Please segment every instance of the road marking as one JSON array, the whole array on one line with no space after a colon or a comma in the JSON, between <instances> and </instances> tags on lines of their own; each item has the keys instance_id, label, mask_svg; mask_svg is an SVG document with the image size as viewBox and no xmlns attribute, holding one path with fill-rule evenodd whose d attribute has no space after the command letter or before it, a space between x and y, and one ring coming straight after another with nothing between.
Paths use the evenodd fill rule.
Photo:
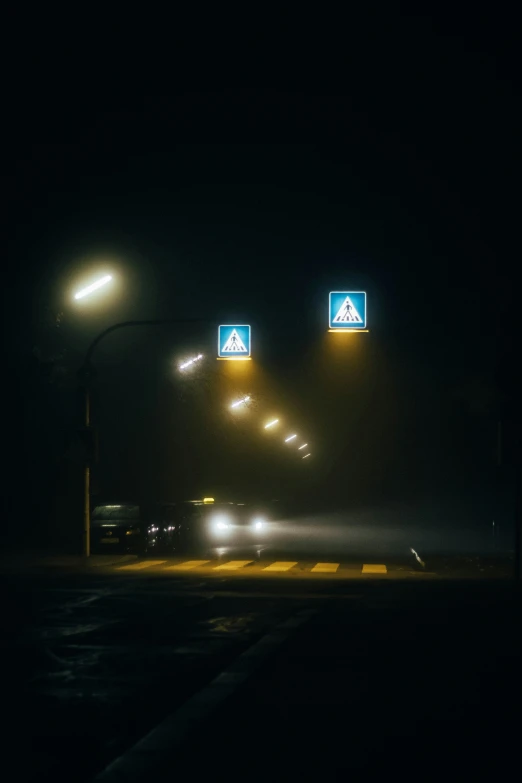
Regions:
<instances>
[{"instance_id":1,"label":"road marking","mask_svg":"<svg viewBox=\"0 0 522 783\"><path fill-rule=\"evenodd\" d=\"M252 560L233 560L226 563L214 567L214 570L236 570L244 567L252 563Z\"/></svg>"},{"instance_id":2,"label":"road marking","mask_svg":"<svg viewBox=\"0 0 522 783\"><path fill-rule=\"evenodd\" d=\"M319 573L336 573L340 565L339 563L324 563L318 562L311 570L312 572Z\"/></svg>"},{"instance_id":3,"label":"road marking","mask_svg":"<svg viewBox=\"0 0 522 783\"><path fill-rule=\"evenodd\" d=\"M380 564L363 564L362 573L369 573L373 574L382 573L387 573L387 569L386 565Z\"/></svg>"},{"instance_id":4,"label":"road marking","mask_svg":"<svg viewBox=\"0 0 522 783\"><path fill-rule=\"evenodd\" d=\"M208 560L191 560L173 566L169 566L164 569L167 570L188 570L206 565L208 563L212 561Z\"/></svg>"},{"instance_id":5,"label":"road marking","mask_svg":"<svg viewBox=\"0 0 522 783\"><path fill-rule=\"evenodd\" d=\"M289 570L296 565L297 565L297 561L293 562L294 561L277 561L261 570L266 571L272 571L283 572Z\"/></svg>"},{"instance_id":6,"label":"road marking","mask_svg":"<svg viewBox=\"0 0 522 783\"><path fill-rule=\"evenodd\" d=\"M116 570L133 571L139 571L168 563L168 560L145 560L138 562L116 567ZM168 565L162 570L169 571L187 571L208 565L212 560L190 560L173 565ZM298 561L275 561L260 570L264 572L286 572L298 565ZM213 570L225 570L236 571L255 562L251 560L231 560L213 567ZM313 573L336 574L341 563L318 562L309 570ZM383 564L362 564L362 574L387 574L387 566Z\"/></svg>"},{"instance_id":7,"label":"road marking","mask_svg":"<svg viewBox=\"0 0 522 783\"><path fill-rule=\"evenodd\" d=\"M167 562L166 560L148 560L137 563L119 567L117 570L140 570L148 568L154 566L161 565Z\"/></svg>"}]
</instances>

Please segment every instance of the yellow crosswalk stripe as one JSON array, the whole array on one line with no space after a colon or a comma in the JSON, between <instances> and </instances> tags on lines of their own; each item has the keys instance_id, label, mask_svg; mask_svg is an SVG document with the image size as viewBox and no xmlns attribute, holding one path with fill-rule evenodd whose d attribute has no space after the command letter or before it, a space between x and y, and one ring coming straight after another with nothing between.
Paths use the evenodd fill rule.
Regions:
<instances>
[{"instance_id":1,"label":"yellow crosswalk stripe","mask_svg":"<svg viewBox=\"0 0 522 783\"><path fill-rule=\"evenodd\" d=\"M363 564L362 573L373 573L371 574L387 573L387 569L386 565L380 564Z\"/></svg>"},{"instance_id":2,"label":"yellow crosswalk stripe","mask_svg":"<svg viewBox=\"0 0 522 783\"><path fill-rule=\"evenodd\" d=\"M117 571L118 570L140 570L145 569L150 567L164 564L167 560L146 560L148 561L143 561L124 566L118 567Z\"/></svg>"},{"instance_id":3,"label":"yellow crosswalk stripe","mask_svg":"<svg viewBox=\"0 0 522 783\"><path fill-rule=\"evenodd\" d=\"M208 560L192 560L171 566L166 567L165 570L189 570L195 568L200 567L207 564L212 561Z\"/></svg>"},{"instance_id":4,"label":"yellow crosswalk stripe","mask_svg":"<svg viewBox=\"0 0 522 783\"><path fill-rule=\"evenodd\" d=\"M140 571L158 566L164 566L163 571L184 572L206 566L217 571L236 571L254 563L254 560L233 560L212 565L216 560L190 560L170 565L168 560L144 560L121 566L117 566L115 570L126 571ZM323 562L318 562L313 565L302 564L308 572L322 574L336 574L340 567L341 563ZM299 565L299 561L275 561L261 568L261 572L287 572ZM360 565L362 574L387 574L387 566L383 564L365 564ZM254 569L251 574L259 573L258 569ZM262 566L262 562L257 564Z\"/></svg>"},{"instance_id":5,"label":"yellow crosswalk stripe","mask_svg":"<svg viewBox=\"0 0 522 783\"><path fill-rule=\"evenodd\" d=\"M236 570L244 567L252 563L252 560L233 560L215 567L214 566L214 570Z\"/></svg>"},{"instance_id":6,"label":"yellow crosswalk stripe","mask_svg":"<svg viewBox=\"0 0 522 783\"><path fill-rule=\"evenodd\" d=\"M324 563L318 562L311 570L312 572L319 573L336 573L340 565L339 563Z\"/></svg>"},{"instance_id":7,"label":"yellow crosswalk stripe","mask_svg":"<svg viewBox=\"0 0 522 783\"><path fill-rule=\"evenodd\" d=\"M277 561L261 570L266 571L274 571L283 572L289 570L296 565L298 561Z\"/></svg>"}]
</instances>

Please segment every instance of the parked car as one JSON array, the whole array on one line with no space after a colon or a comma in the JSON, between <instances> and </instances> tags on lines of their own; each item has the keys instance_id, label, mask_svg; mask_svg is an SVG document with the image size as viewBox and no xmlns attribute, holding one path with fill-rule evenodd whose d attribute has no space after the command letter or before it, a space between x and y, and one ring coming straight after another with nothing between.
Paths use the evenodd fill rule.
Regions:
<instances>
[{"instance_id":1,"label":"parked car","mask_svg":"<svg viewBox=\"0 0 522 783\"><path fill-rule=\"evenodd\" d=\"M146 551L146 539L147 515L143 506L131 503L119 503L99 505L94 508L91 515L91 552L96 553L121 552L126 553L141 554Z\"/></svg>"}]
</instances>

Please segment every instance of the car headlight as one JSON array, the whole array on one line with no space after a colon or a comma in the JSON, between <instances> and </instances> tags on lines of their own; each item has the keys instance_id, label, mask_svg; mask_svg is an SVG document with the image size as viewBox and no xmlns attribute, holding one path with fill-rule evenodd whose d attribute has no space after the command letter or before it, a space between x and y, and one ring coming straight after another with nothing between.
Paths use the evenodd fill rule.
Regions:
<instances>
[{"instance_id":1,"label":"car headlight","mask_svg":"<svg viewBox=\"0 0 522 783\"><path fill-rule=\"evenodd\" d=\"M226 517L217 517L212 522L212 530L216 533L220 535L226 534L230 530L231 526L230 523Z\"/></svg>"},{"instance_id":2,"label":"car headlight","mask_svg":"<svg viewBox=\"0 0 522 783\"><path fill-rule=\"evenodd\" d=\"M260 519L256 519L252 522L252 526L255 530L259 531L261 530L265 527L265 523L264 520Z\"/></svg>"}]
</instances>

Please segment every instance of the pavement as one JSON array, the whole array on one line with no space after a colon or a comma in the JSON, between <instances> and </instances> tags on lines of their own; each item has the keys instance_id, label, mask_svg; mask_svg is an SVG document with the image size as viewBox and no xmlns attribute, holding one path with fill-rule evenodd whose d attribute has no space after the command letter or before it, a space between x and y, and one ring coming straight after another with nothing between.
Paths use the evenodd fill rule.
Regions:
<instances>
[{"instance_id":1,"label":"pavement","mask_svg":"<svg viewBox=\"0 0 522 783\"><path fill-rule=\"evenodd\" d=\"M34 558L12 570L2 568L3 622L0 634L0 662L4 676L3 705L7 720L4 762L17 770L17 779L67 781L169 780L176 776L235 780L298 777L304 780L345 779L351 772L367 777L456 774L502 774L513 764L521 678L520 673L522 599L519 587L508 579L512 564L478 557L436 558L417 571L410 557L331 558L265 549L258 559L246 551L208 552L214 557L105 559L88 565L82 560Z\"/></svg>"},{"instance_id":2,"label":"pavement","mask_svg":"<svg viewBox=\"0 0 522 783\"><path fill-rule=\"evenodd\" d=\"M476 587L458 593L454 585L425 583L413 590L402 584L397 592L387 592L381 581L377 591L346 604L331 601L316 610L287 637L283 636L279 647L234 688L232 695L203 716L187 742L175 747L176 766L188 770L204 738L205 753L198 762L198 774L204 779L216 773L229 780L263 780L268 776L278 779L324 780L401 778L499 778L519 767L521 626L520 597L502 587L481 593ZM173 749L162 746L159 728L144 745L133 749L99 778L106 783L114 782L127 761L135 764L135 779L142 779L138 762L145 756L149 775L155 776L155 759L159 775L173 763ZM240 660L235 671L244 671Z\"/></svg>"},{"instance_id":3,"label":"pavement","mask_svg":"<svg viewBox=\"0 0 522 783\"><path fill-rule=\"evenodd\" d=\"M0 573L4 573L51 568L80 570L94 568L102 568L121 565L137 560L137 556L130 554L94 554L89 557L78 555L68 555L37 552L17 552L4 553L0 558Z\"/></svg>"}]
</instances>

